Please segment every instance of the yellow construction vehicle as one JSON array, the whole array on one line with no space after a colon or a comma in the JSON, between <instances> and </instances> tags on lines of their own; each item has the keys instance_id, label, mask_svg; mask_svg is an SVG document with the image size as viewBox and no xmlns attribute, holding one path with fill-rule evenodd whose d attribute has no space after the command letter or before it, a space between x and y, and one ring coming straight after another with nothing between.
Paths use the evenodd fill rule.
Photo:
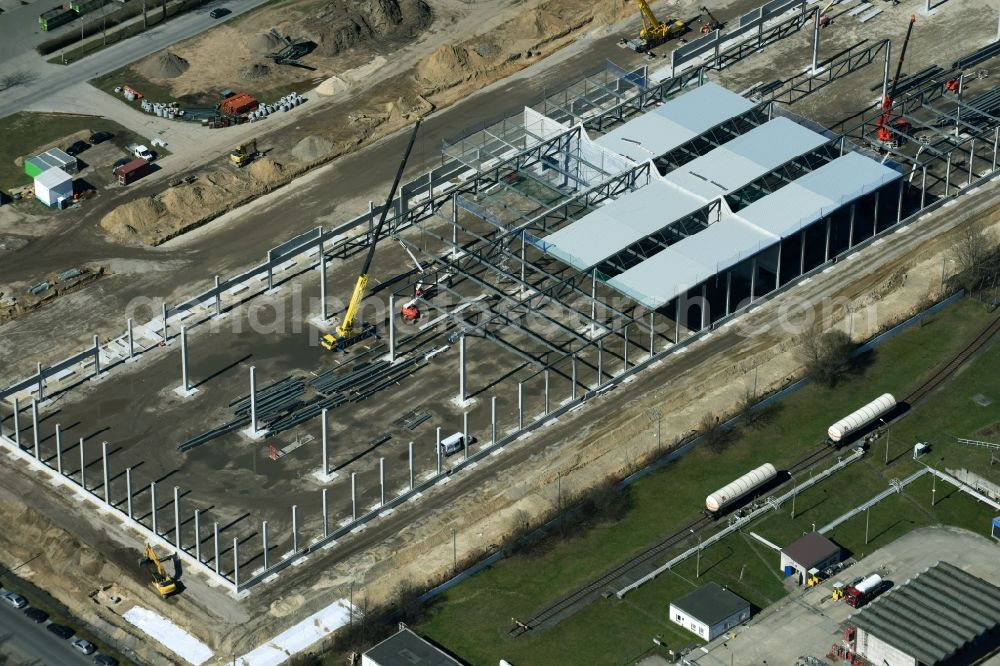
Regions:
<instances>
[{"instance_id":1,"label":"yellow construction vehicle","mask_svg":"<svg viewBox=\"0 0 1000 666\"><path fill-rule=\"evenodd\" d=\"M139 562L140 566L146 568L150 573L152 577L153 585L162 598L165 598L176 591L176 583L172 577L167 574L160 560L151 545L145 544L145 557Z\"/></svg>"},{"instance_id":2,"label":"yellow construction vehicle","mask_svg":"<svg viewBox=\"0 0 1000 666\"><path fill-rule=\"evenodd\" d=\"M418 118L415 124L406 149L398 168L387 199L369 244L368 252L346 311L334 334L325 334L320 342L325 349L332 351L344 351L357 341L376 335L375 325L364 322L360 327L356 326L356 319L361 302L364 298L369 277L368 273L372 262L377 241L380 235L411 151L422 119Z\"/></svg>"},{"instance_id":3,"label":"yellow construction vehicle","mask_svg":"<svg viewBox=\"0 0 1000 666\"><path fill-rule=\"evenodd\" d=\"M842 581L838 581L833 584L831 598L833 601L837 601L843 599L845 595L846 584Z\"/></svg>"},{"instance_id":4,"label":"yellow construction vehicle","mask_svg":"<svg viewBox=\"0 0 1000 666\"><path fill-rule=\"evenodd\" d=\"M637 52L644 52L669 40L684 33L688 27L682 20L669 20L661 23L656 17L645 0L637 0L638 5L643 22L643 26L638 39L626 40L627 46Z\"/></svg>"},{"instance_id":5,"label":"yellow construction vehicle","mask_svg":"<svg viewBox=\"0 0 1000 666\"><path fill-rule=\"evenodd\" d=\"M235 166L241 168L252 162L259 154L257 148L256 140L252 139L237 146L230 154L230 159Z\"/></svg>"}]
</instances>

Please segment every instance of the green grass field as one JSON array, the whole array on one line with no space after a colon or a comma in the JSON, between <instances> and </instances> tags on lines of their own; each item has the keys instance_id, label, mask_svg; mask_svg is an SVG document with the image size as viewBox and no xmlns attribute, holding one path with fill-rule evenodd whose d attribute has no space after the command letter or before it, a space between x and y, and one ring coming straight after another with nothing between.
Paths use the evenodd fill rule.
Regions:
<instances>
[{"instance_id":1,"label":"green grass field","mask_svg":"<svg viewBox=\"0 0 1000 666\"><path fill-rule=\"evenodd\" d=\"M887 390L901 397L915 383L958 350L989 318L975 301L964 300L877 348L862 372L832 389L809 386L787 398L765 426L745 431L721 456L700 448L630 487L634 509L621 521L591 529L571 539L555 543L539 553L514 556L469 579L432 602L428 617L416 629L475 664L496 663L500 657L519 663L626 663L652 648L652 637L659 634L671 647L683 647L696 639L666 621L668 601L694 588L696 561L689 560L622 599L603 599L549 631L510 639L507 634L512 618L524 618L696 516L707 494L750 468L769 461L781 469L818 444L830 423ZM797 495L795 520L790 519L790 506L755 523L751 529L782 545L887 488L889 478L906 476L918 464L909 459L914 441L932 439L936 454L951 451L942 444L947 434L968 435L992 424L996 413L968 399L973 392L1000 397L1000 379L992 370L1000 361L1000 347L993 347L891 429L889 467L884 465L880 439L866 458L849 467L850 492L845 492L843 473ZM986 532L990 512L967 497L937 483L938 505L930 509L930 479L924 478L901 495L891 497L870 511L869 544L865 544L864 514L838 527L830 536L856 555L874 550L913 528L942 521ZM712 580L727 585L761 608L786 594L773 552L753 540L735 535L702 552L700 582Z\"/></svg>"}]
</instances>

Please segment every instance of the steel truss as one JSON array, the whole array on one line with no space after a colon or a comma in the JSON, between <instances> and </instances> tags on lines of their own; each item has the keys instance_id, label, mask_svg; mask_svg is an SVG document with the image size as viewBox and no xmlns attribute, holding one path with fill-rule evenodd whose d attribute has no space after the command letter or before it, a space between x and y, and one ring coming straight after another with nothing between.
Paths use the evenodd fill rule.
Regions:
<instances>
[{"instance_id":1,"label":"steel truss","mask_svg":"<svg viewBox=\"0 0 1000 666\"><path fill-rule=\"evenodd\" d=\"M873 45L863 46L864 42L860 42L820 63L818 72L809 71L795 75L781 82L778 87L769 93L767 99L790 105L842 78L871 64L884 52L886 58L891 40L884 40Z\"/></svg>"}]
</instances>

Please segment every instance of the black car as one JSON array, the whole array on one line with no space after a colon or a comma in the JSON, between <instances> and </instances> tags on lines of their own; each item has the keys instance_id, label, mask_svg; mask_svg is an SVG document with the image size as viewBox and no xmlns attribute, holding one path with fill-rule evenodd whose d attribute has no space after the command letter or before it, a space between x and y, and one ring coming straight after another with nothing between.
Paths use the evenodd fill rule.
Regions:
<instances>
[{"instance_id":1,"label":"black car","mask_svg":"<svg viewBox=\"0 0 1000 666\"><path fill-rule=\"evenodd\" d=\"M49 616L45 611L34 607L25 608L25 616L36 623L40 623L47 620Z\"/></svg>"},{"instance_id":2,"label":"black car","mask_svg":"<svg viewBox=\"0 0 1000 666\"><path fill-rule=\"evenodd\" d=\"M210 17L214 19L218 19L231 13L230 9L224 8L215 8L210 13Z\"/></svg>"},{"instance_id":3,"label":"black car","mask_svg":"<svg viewBox=\"0 0 1000 666\"><path fill-rule=\"evenodd\" d=\"M83 141L76 141L68 147L65 152L71 156L75 156L82 152L90 147L88 143Z\"/></svg>"},{"instance_id":4,"label":"black car","mask_svg":"<svg viewBox=\"0 0 1000 666\"><path fill-rule=\"evenodd\" d=\"M74 630L68 626L52 623L46 626L46 629L62 639L67 639L74 635Z\"/></svg>"},{"instance_id":5,"label":"black car","mask_svg":"<svg viewBox=\"0 0 1000 666\"><path fill-rule=\"evenodd\" d=\"M89 144L96 145L110 139L114 136L111 132L105 131L99 131L92 134L89 138Z\"/></svg>"},{"instance_id":6,"label":"black car","mask_svg":"<svg viewBox=\"0 0 1000 666\"><path fill-rule=\"evenodd\" d=\"M105 655L99 653L94 658L95 662L103 666L118 666L118 662L115 658Z\"/></svg>"},{"instance_id":7,"label":"black car","mask_svg":"<svg viewBox=\"0 0 1000 666\"><path fill-rule=\"evenodd\" d=\"M118 169L131 161L131 159L125 158L121 158L123 159L116 160L113 165L112 174L116 174Z\"/></svg>"}]
</instances>

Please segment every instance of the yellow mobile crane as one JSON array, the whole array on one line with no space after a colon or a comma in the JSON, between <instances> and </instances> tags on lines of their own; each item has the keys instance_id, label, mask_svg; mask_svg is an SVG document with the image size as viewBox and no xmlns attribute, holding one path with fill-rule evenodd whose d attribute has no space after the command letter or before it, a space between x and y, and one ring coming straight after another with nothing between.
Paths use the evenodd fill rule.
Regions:
<instances>
[{"instance_id":1,"label":"yellow mobile crane","mask_svg":"<svg viewBox=\"0 0 1000 666\"><path fill-rule=\"evenodd\" d=\"M176 583L172 577L168 575L151 545L147 543L145 547L145 556L140 562L140 566L145 567L151 574L154 587L163 599L176 591Z\"/></svg>"},{"instance_id":2,"label":"yellow mobile crane","mask_svg":"<svg viewBox=\"0 0 1000 666\"><path fill-rule=\"evenodd\" d=\"M686 30L686 24L680 20L669 20L665 23L658 20L645 0L636 0L644 23L638 39L626 40L628 47L637 52L644 52L667 41L672 38L683 34Z\"/></svg>"},{"instance_id":3,"label":"yellow mobile crane","mask_svg":"<svg viewBox=\"0 0 1000 666\"><path fill-rule=\"evenodd\" d=\"M382 210L379 221L370 240L368 251L349 304L340 324L336 329L334 334L325 334L321 340L322 346L331 351L343 351L358 341L376 334L375 325L365 322L358 329L355 322L361 302L364 298L369 277L368 273L372 262L377 241L383 227L417 134L422 119L418 118L415 124L403 157L398 168L385 205Z\"/></svg>"}]
</instances>

